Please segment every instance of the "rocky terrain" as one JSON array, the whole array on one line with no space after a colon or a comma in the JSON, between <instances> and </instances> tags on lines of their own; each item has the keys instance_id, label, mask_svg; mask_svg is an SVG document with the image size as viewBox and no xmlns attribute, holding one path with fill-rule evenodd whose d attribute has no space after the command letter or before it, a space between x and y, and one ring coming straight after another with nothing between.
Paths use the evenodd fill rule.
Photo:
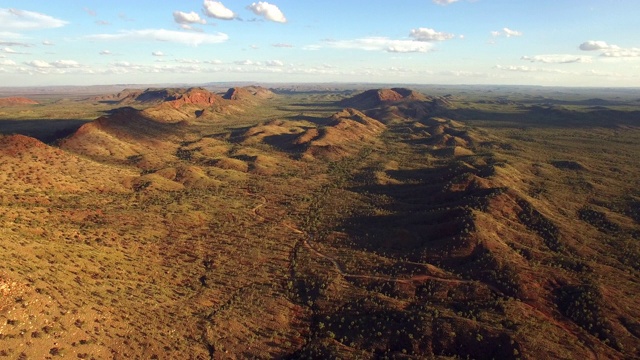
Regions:
<instances>
[{"instance_id":1,"label":"rocky terrain","mask_svg":"<svg viewBox=\"0 0 640 360\"><path fill-rule=\"evenodd\" d=\"M21 134L0 137L0 246L6 257L0 268L0 355L12 358L150 359L315 358L631 359L640 357L640 287L636 279L640 268L640 171L637 160L640 123L635 109L590 109L592 101L571 109L549 109L543 104L524 105L521 99L476 100L460 95L429 95L405 88L375 89L357 93L324 91L279 93L252 85L215 93L204 88L131 90L81 99L82 106L112 106L105 114L48 143Z\"/></svg>"}]
</instances>

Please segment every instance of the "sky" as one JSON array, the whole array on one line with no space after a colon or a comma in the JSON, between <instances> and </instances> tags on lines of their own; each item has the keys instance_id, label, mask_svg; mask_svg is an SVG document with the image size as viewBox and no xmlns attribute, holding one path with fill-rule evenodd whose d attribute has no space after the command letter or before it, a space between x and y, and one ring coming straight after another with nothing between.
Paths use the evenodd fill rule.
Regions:
<instances>
[{"instance_id":1,"label":"sky","mask_svg":"<svg viewBox=\"0 0 640 360\"><path fill-rule=\"evenodd\" d=\"M118 0L103 1L89 0L0 0L0 86L31 86L231 82L282 83L358 82L404 84L488 84L607 87L640 87L640 2L636 0L280 0L259 1L231 0L184 0L180 1Z\"/></svg>"}]
</instances>

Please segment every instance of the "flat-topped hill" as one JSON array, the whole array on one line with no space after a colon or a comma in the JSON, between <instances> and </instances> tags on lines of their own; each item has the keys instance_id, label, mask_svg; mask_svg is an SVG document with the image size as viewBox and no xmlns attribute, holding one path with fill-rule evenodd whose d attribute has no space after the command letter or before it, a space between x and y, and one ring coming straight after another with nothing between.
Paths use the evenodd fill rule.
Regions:
<instances>
[{"instance_id":1,"label":"flat-topped hill","mask_svg":"<svg viewBox=\"0 0 640 360\"><path fill-rule=\"evenodd\" d=\"M340 102L342 106L358 108L359 109L368 109L377 107L381 105L403 101L424 101L429 99L425 95L413 90L405 88L393 88L389 89L376 89L368 90L349 98L345 99Z\"/></svg>"}]
</instances>

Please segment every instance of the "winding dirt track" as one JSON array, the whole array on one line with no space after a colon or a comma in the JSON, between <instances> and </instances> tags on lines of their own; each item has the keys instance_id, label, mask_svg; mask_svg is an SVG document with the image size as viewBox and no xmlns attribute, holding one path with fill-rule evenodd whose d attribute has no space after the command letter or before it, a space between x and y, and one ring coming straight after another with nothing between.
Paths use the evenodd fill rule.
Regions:
<instances>
[{"instance_id":1,"label":"winding dirt track","mask_svg":"<svg viewBox=\"0 0 640 360\"><path fill-rule=\"evenodd\" d=\"M416 275L406 278L399 278L387 276L383 276L359 274L355 274L345 271L336 258L330 256L323 253L311 245L310 239L313 239L313 236L282 220L270 219L258 214L258 210L267 204L267 199L263 196L246 192L247 195L260 198L261 203L252 208L251 212L254 216L262 221L279 221L281 225L296 234L302 235L301 244L319 258L325 259L333 264L340 276L353 279L364 279L394 282L404 284L420 283L429 280L437 281L452 284L478 284L478 281L440 277L431 275ZM535 304L531 304L523 301L518 302L546 321L560 328L577 339L584 340L584 346L588 349L591 354L590 359L599 360L599 356L590 343L590 339L585 339L585 336L578 329L573 329L566 324L555 319L552 315L545 312L538 308ZM501 294L501 290L489 284L480 283L496 293Z\"/></svg>"}]
</instances>

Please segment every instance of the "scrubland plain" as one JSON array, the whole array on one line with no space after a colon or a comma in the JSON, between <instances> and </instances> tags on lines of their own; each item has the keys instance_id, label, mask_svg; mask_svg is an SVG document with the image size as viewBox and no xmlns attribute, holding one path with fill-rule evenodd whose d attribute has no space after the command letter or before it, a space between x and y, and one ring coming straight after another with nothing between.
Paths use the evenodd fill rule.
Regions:
<instances>
[{"instance_id":1,"label":"scrubland plain","mask_svg":"<svg viewBox=\"0 0 640 360\"><path fill-rule=\"evenodd\" d=\"M249 86L219 92L204 88L125 89L114 93L66 98L60 94L34 100L15 97L0 103L0 222L0 357L19 359L66 358L95 359L357 358L526 359L640 359L640 116L639 94L631 90L448 87L358 89L272 88Z\"/></svg>"}]
</instances>

